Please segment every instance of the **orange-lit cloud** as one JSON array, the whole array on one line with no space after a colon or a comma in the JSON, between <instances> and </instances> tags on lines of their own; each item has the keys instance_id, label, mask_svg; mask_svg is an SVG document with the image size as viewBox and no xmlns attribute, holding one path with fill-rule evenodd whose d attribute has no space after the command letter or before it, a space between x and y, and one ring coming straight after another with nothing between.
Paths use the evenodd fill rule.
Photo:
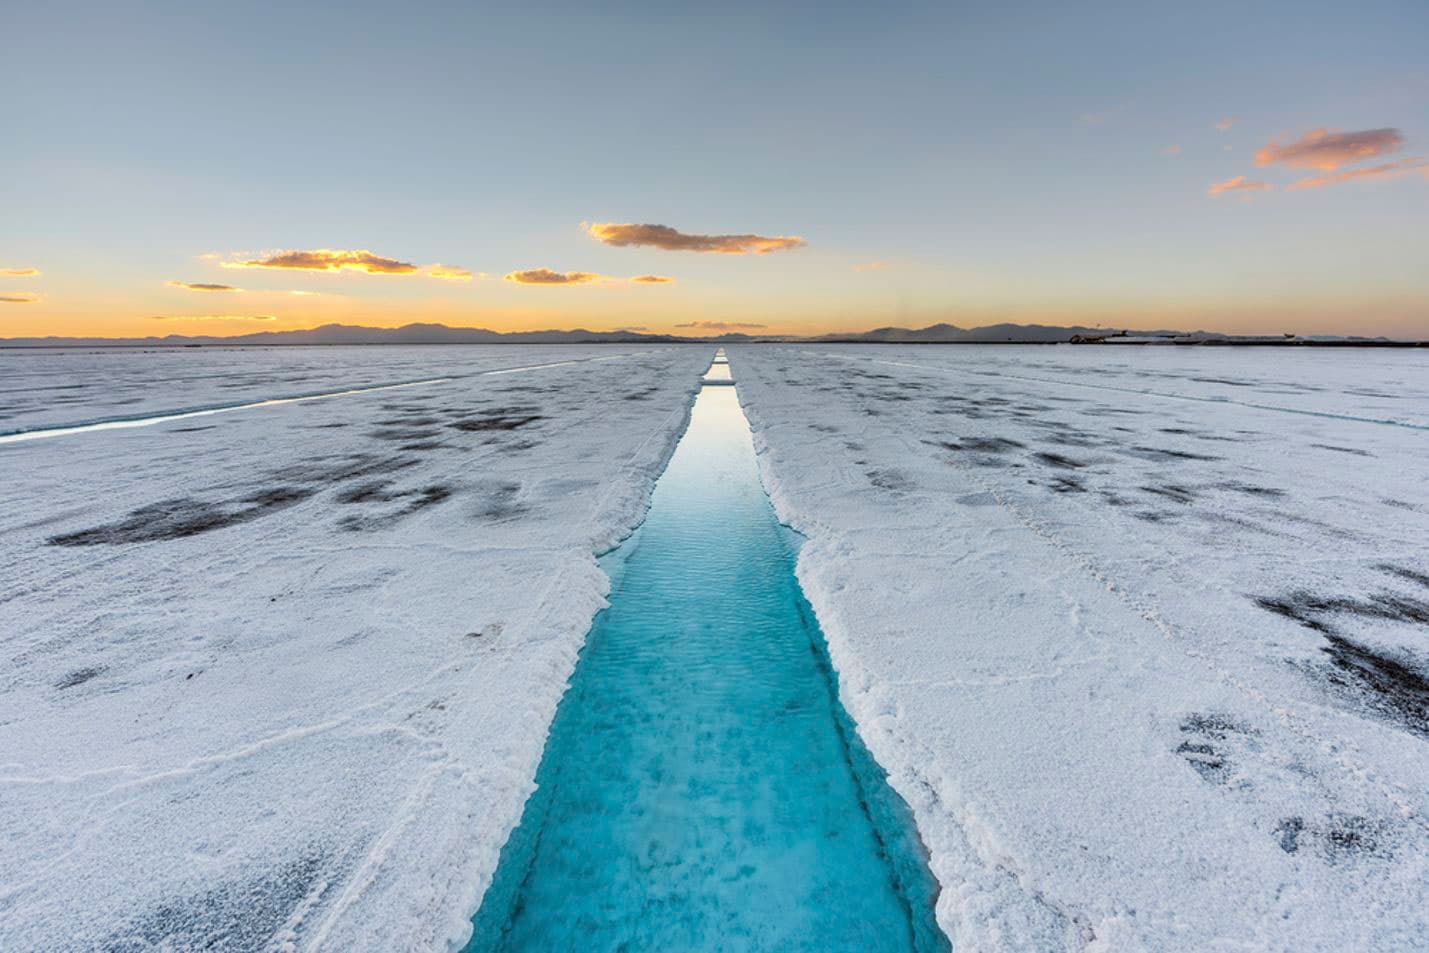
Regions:
<instances>
[{"instance_id":1,"label":"orange-lit cloud","mask_svg":"<svg viewBox=\"0 0 1429 953\"><path fill-rule=\"evenodd\" d=\"M42 274L38 269L32 268L5 268L0 270L0 276L25 278L34 277L38 277Z\"/></svg>"},{"instance_id":2,"label":"orange-lit cloud","mask_svg":"<svg viewBox=\"0 0 1429 953\"><path fill-rule=\"evenodd\" d=\"M1403 137L1397 129L1387 128L1348 132L1331 132L1323 127L1308 133L1298 140L1284 145L1272 141L1255 153L1256 166L1263 167L1278 163L1290 168L1333 172L1345 165L1398 150L1404 143Z\"/></svg>"},{"instance_id":3,"label":"orange-lit cloud","mask_svg":"<svg viewBox=\"0 0 1429 953\"><path fill-rule=\"evenodd\" d=\"M1215 129L1222 131L1227 131L1233 127L1238 121L1237 117L1228 117L1222 119L1215 123Z\"/></svg>"},{"instance_id":4,"label":"orange-lit cloud","mask_svg":"<svg viewBox=\"0 0 1429 953\"><path fill-rule=\"evenodd\" d=\"M504 280L519 284L536 285L565 285L590 283L600 280L603 276L594 273L576 272L563 273L544 268L539 268L508 273L504 276Z\"/></svg>"},{"instance_id":5,"label":"orange-lit cloud","mask_svg":"<svg viewBox=\"0 0 1429 953\"><path fill-rule=\"evenodd\" d=\"M244 321L250 321L267 322L276 320L276 316L270 315L219 315L153 315L150 319L160 321L219 321L223 322Z\"/></svg>"},{"instance_id":6,"label":"orange-lit cloud","mask_svg":"<svg viewBox=\"0 0 1429 953\"><path fill-rule=\"evenodd\" d=\"M195 282L185 282L176 280L167 282L167 286L194 291L205 292L239 292L243 289L223 284Z\"/></svg>"},{"instance_id":7,"label":"orange-lit cloud","mask_svg":"<svg viewBox=\"0 0 1429 953\"><path fill-rule=\"evenodd\" d=\"M1318 175L1298 180L1286 188L1290 190L1323 187L1360 178L1392 178L1411 173L1418 172L1429 178L1429 158L1414 157L1374 166Z\"/></svg>"},{"instance_id":8,"label":"orange-lit cloud","mask_svg":"<svg viewBox=\"0 0 1429 953\"><path fill-rule=\"evenodd\" d=\"M880 260L863 263L852 264L851 269L855 272L859 272L880 271L885 270L889 267L889 263L885 261Z\"/></svg>"},{"instance_id":9,"label":"orange-lit cloud","mask_svg":"<svg viewBox=\"0 0 1429 953\"><path fill-rule=\"evenodd\" d=\"M280 251L259 258L222 262L224 268L254 268L333 272L349 270L370 274L391 275L409 275L417 273L418 267L413 264L378 255L366 250L315 249Z\"/></svg>"},{"instance_id":10,"label":"orange-lit cloud","mask_svg":"<svg viewBox=\"0 0 1429 953\"><path fill-rule=\"evenodd\" d=\"M1211 185L1208 190L1208 194L1214 196L1233 191L1265 191L1274 188L1271 184L1262 181L1248 180L1242 175Z\"/></svg>"},{"instance_id":11,"label":"orange-lit cloud","mask_svg":"<svg viewBox=\"0 0 1429 953\"><path fill-rule=\"evenodd\" d=\"M1182 147L1178 144L1173 144L1166 147L1162 150L1162 154L1169 156L1179 155L1182 151Z\"/></svg>"},{"instance_id":12,"label":"orange-lit cloud","mask_svg":"<svg viewBox=\"0 0 1429 953\"><path fill-rule=\"evenodd\" d=\"M461 267L438 264L430 265L427 271L428 276L435 279L466 282L472 280L474 276L472 272Z\"/></svg>"},{"instance_id":13,"label":"orange-lit cloud","mask_svg":"<svg viewBox=\"0 0 1429 953\"><path fill-rule=\"evenodd\" d=\"M760 329L768 327L768 325L759 323L711 321L695 321L675 325L676 328L685 328L709 330L739 330Z\"/></svg>"},{"instance_id":14,"label":"orange-lit cloud","mask_svg":"<svg viewBox=\"0 0 1429 953\"><path fill-rule=\"evenodd\" d=\"M15 293L5 292L0 294L0 303L13 304L17 304L34 303L40 301L40 296L27 293Z\"/></svg>"},{"instance_id":15,"label":"orange-lit cloud","mask_svg":"<svg viewBox=\"0 0 1429 953\"><path fill-rule=\"evenodd\" d=\"M643 224L598 223L585 226L588 233L605 244L619 247L648 246L673 251L687 251L724 254L760 254L802 247L807 243L798 236L779 236L769 237L752 234L730 235L709 235L687 234L665 225Z\"/></svg>"},{"instance_id":16,"label":"orange-lit cloud","mask_svg":"<svg viewBox=\"0 0 1429 953\"><path fill-rule=\"evenodd\" d=\"M632 276L629 281L636 283L655 284L673 283L676 280L672 277L651 274Z\"/></svg>"}]
</instances>

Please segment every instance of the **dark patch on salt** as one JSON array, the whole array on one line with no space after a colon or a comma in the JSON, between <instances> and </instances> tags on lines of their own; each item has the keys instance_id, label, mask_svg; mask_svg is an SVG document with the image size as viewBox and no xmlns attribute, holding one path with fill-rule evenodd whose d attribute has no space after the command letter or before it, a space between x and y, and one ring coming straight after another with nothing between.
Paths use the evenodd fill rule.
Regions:
<instances>
[{"instance_id":1,"label":"dark patch on salt","mask_svg":"<svg viewBox=\"0 0 1429 953\"><path fill-rule=\"evenodd\" d=\"M368 436L374 439L390 442L424 440L437 436L440 431L418 427L390 427L368 432Z\"/></svg>"},{"instance_id":2,"label":"dark patch on salt","mask_svg":"<svg viewBox=\"0 0 1429 953\"><path fill-rule=\"evenodd\" d=\"M482 496L480 504L475 511L476 516L485 520L497 522L508 520L527 512L527 507L519 502L521 486L518 482L498 483L487 489Z\"/></svg>"},{"instance_id":3,"label":"dark patch on salt","mask_svg":"<svg viewBox=\"0 0 1429 953\"><path fill-rule=\"evenodd\" d=\"M1043 451L1032 454L1035 459L1046 465L1062 469L1078 469L1085 468L1088 464L1056 453Z\"/></svg>"},{"instance_id":4,"label":"dark patch on salt","mask_svg":"<svg viewBox=\"0 0 1429 953\"><path fill-rule=\"evenodd\" d=\"M1185 486L1169 485L1150 485L1139 487L1142 491L1160 496L1182 504L1189 504L1197 498L1195 492Z\"/></svg>"},{"instance_id":5,"label":"dark patch on salt","mask_svg":"<svg viewBox=\"0 0 1429 953\"><path fill-rule=\"evenodd\" d=\"M384 476L396 473L416 465L420 462L417 458L402 456L387 456L360 453L344 455L282 468L271 474L275 479L322 484L332 484L363 477Z\"/></svg>"},{"instance_id":6,"label":"dark patch on salt","mask_svg":"<svg viewBox=\"0 0 1429 953\"><path fill-rule=\"evenodd\" d=\"M323 891L323 857L313 853L246 880L221 883L201 893L168 901L134 917L99 946L107 953L134 953L156 950L263 950L277 947L277 936L314 891Z\"/></svg>"},{"instance_id":7,"label":"dark patch on salt","mask_svg":"<svg viewBox=\"0 0 1429 953\"><path fill-rule=\"evenodd\" d=\"M905 491L912 488L914 484L903 472L893 468L886 468L866 471L866 476L872 485L881 489L897 492Z\"/></svg>"},{"instance_id":8,"label":"dark patch on salt","mask_svg":"<svg viewBox=\"0 0 1429 953\"><path fill-rule=\"evenodd\" d=\"M298 486L282 486L268 489L234 502L216 502L182 498L147 505L134 510L126 519L73 533L57 535L49 539L50 545L65 546L106 545L174 540L253 521L303 501L315 493L313 488Z\"/></svg>"},{"instance_id":9,"label":"dark patch on salt","mask_svg":"<svg viewBox=\"0 0 1429 953\"><path fill-rule=\"evenodd\" d=\"M376 490L374 485L369 486L373 493L365 495L364 499L340 499L340 502L364 502L369 503L403 501L403 505L394 511L373 517L347 516L339 521L339 527L351 531L371 531L388 527L423 510L441 503L452 497L455 492L452 488L443 484L432 484L421 488L397 491Z\"/></svg>"},{"instance_id":10,"label":"dark patch on salt","mask_svg":"<svg viewBox=\"0 0 1429 953\"><path fill-rule=\"evenodd\" d=\"M1087 491L1085 484L1077 477L1069 476L1058 477L1048 484L1049 488L1058 493L1083 493Z\"/></svg>"},{"instance_id":11,"label":"dark patch on salt","mask_svg":"<svg viewBox=\"0 0 1429 953\"><path fill-rule=\"evenodd\" d=\"M1312 443L1310 446L1334 452L1367 457L1373 456L1371 453L1362 449L1323 444L1319 443Z\"/></svg>"},{"instance_id":12,"label":"dark patch on salt","mask_svg":"<svg viewBox=\"0 0 1429 953\"><path fill-rule=\"evenodd\" d=\"M1223 489L1248 495L1266 498L1284 497L1285 491L1280 489L1236 482L1227 482L1218 485Z\"/></svg>"},{"instance_id":13,"label":"dark patch on salt","mask_svg":"<svg viewBox=\"0 0 1429 953\"><path fill-rule=\"evenodd\" d=\"M106 670L102 667L92 666L74 670L66 674L54 687L61 690L71 688L84 683L100 675Z\"/></svg>"},{"instance_id":14,"label":"dark patch on salt","mask_svg":"<svg viewBox=\"0 0 1429 953\"><path fill-rule=\"evenodd\" d=\"M1429 574L1409 568L1388 563L1379 563L1374 568L1429 589Z\"/></svg>"},{"instance_id":15,"label":"dark patch on salt","mask_svg":"<svg viewBox=\"0 0 1429 953\"><path fill-rule=\"evenodd\" d=\"M1328 863L1333 865L1348 861L1365 854L1382 854L1384 850L1380 839L1383 833L1383 825L1363 816L1335 813L1318 822L1309 823L1301 816L1291 816L1280 821L1273 833L1281 849L1292 854L1309 845Z\"/></svg>"},{"instance_id":16,"label":"dark patch on salt","mask_svg":"<svg viewBox=\"0 0 1429 953\"><path fill-rule=\"evenodd\" d=\"M1326 618L1338 615L1407 623L1412 625L1429 626L1429 603L1419 599L1390 592L1375 593L1365 598L1342 596L1321 596L1305 590L1297 590L1279 597L1259 597L1254 600L1260 607L1290 619L1308 628L1324 633L1330 633L1335 630Z\"/></svg>"},{"instance_id":17,"label":"dark patch on salt","mask_svg":"<svg viewBox=\"0 0 1429 953\"><path fill-rule=\"evenodd\" d=\"M940 442L942 447L949 450L982 453L1001 453L1013 449L1026 446L1016 440L998 437L991 438L983 437L971 437L963 439L958 442Z\"/></svg>"},{"instance_id":18,"label":"dark patch on salt","mask_svg":"<svg viewBox=\"0 0 1429 953\"><path fill-rule=\"evenodd\" d=\"M1179 727L1184 739L1175 750L1207 782L1222 786L1232 778L1234 771L1230 753L1233 741L1259 733L1255 730L1226 716L1215 714L1194 713L1186 718Z\"/></svg>"},{"instance_id":19,"label":"dark patch on salt","mask_svg":"<svg viewBox=\"0 0 1429 953\"><path fill-rule=\"evenodd\" d=\"M545 419L544 415L534 414L502 414L504 413L485 413L478 417L470 417L447 424L450 428L465 432L508 431L519 429L537 421Z\"/></svg>"},{"instance_id":20,"label":"dark patch on salt","mask_svg":"<svg viewBox=\"0 0 1429 953\"><path fill-rule=\"evenodd\" d=\"M1223 459L1222 457L1180 450L1142 446L1135 446L1130 449L1134 454L1144 456L1152 459L1173 460L1215 461Z\"/></svg>"}]
</instances>

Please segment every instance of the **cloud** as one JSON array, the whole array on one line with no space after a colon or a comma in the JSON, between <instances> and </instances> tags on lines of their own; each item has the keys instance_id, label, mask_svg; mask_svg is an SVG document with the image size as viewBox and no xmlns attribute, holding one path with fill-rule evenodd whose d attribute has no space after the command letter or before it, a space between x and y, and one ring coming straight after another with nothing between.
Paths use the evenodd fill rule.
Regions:
<instances>
[{"instance_id":1,"label":"cloud","mask_svg":"<svg viewBox=\"0 0 1429 953\"><path fill-rule=\"evenodd\" d=\"M37 303L41 298L37 295L26 293L6 293L0 293L0 303L14 304Z\"/></svg>"},{"instance_id":2,"label":"cloud","mask_svg":"<svg viewBox=\"0 0 1429 953\"><path fill-rule=\"evenodd\" d=\"M1392 178L1411 173L1418 172L1429 178L1429 158L1414 157L1374 166L1347 170L1334 173L1327 173L1301 179L1288 186L1287 190L1324 187L1360 178Z\"/></svg>"},{"instance_id":3,"label":"cloud","mask_svg":"<svg viewBox=\"0 0 1429 953\"><path fill-rule=\"evenodd\" d=\"M1208 195L1214 196L1233 191L1265 191L1274 188L1271 184L1262 181L1248 180L1242 175L1211 185L1208 190Z\"/></svg>"},{"instance_id":4,"label":"cloud","mask_svg":"<svg viewBox=\"0 0 1429 953\"><path fill-rule=\"evenodd\" d=\"M695 321L675 325L676 328L685 328L715 330L762 329L768 325L757 323L706 321Z\"/></svg>"},{"instance_id":5,"label":"cloud","mask_svg":"<svg viewBox=\"0 0 1429 953\"><path fill-rule=\"evenodd\" d=\"M504 280L520 284L535 285L559 285L584 284L600 280L603 276L594 273L576 272L563 273L544 268L512 272L505 275Z\"/></svg>"},{"instance_id":6,"label":"cloud","mask_svg":"<svg viewBox=\"0 0 1429 953\"><path fill-rule=\"evenodd\" d=\"M1228 117L1220 120L1215 123L1215 128L1220 131L1227 131L1233 127L1238 121L1238 117Z\"/></svg>"},{"instance_id":7,"label":"cloud","mask_svg":"<svg viewBox=\"0 0 1429 953\"><path fill-rule=\"evenodd\" d=\"M1134 105L1134 101L1129 101L1110 106L1104 109L1094 112L1084 113L1079 117L1081 122L1087 125L1098 126L1104 124L1119 114L1124 112Z\"/></svg>"},{"instance_id":8,"label":"cloud","mask_svg":"<svg viewBox=\"0 0 1429 953\"><path fill-rule=\"evenodd\" d=\"M229 285L210 283L195 283L176 281L168 281L167 286L194 291L205 292L241 292L242 289Z\"/></svg>"},{"instance_id":9,"label":"cloud","mask_svg":"<svg viewBox=\"0 0 1429 953\"><path fill-rule=\"evenodd\" d=\"M21 278L38 277L42 274L37 268L6 268L0 269L0 276Z\"/></svg>"},{"instance_id":10,"label":"cloud","mask_svg":"<svg viewBox=\"0 0 1429 953\"><path fill-rule=\"evenodd\" d=\"M888 269L890 266L888 262L880 260L868 262L852 264L851 269L855 272L859 272L880 271Z\"/></svg>"},{"instance_id":11,"label":"cloud","mask_svg":"<svg viewBox=\"0 0 1429 953\"><path fill-rule=\"evenodd\" d=\"M1178 144L1173 144L1166 147L1162 150L1162 155L1173 156L1179 155L1182 151L1182 147Z\"/></svg>"},{"instance_id":12,"label":"cloud","mask_svg":"<svg viewBox=\"0 0 1429 953\"><path fill-rule=\"evenodd\" d=\"M457 266L451 266L440 264L434 264L428 267L427 276L435 279L466 282L472 280L474 276L471 271Z\"/></svg>"},{"instance_id":13,"label":"cloud","mask_svg":"<svg viewBox=\"0 0 1429 953\"><path fill-rule=\"evenodd\" d=\"M709 235L687 234L665 225L645 224L596 223L584 226L590 235L606 244L619 247L648 246L671 251L687 251L724 254L760 254L802 247L807 243L798 236L779 236L769 237L752 234L728 235Z\"/></svg>"},{"instance_id":14,"label":"cloud","mask_svg":"<svg viewBox=\"0 0 1429 953\"><path fill-rule=\"evenodd\" d=\"M418 267L413 264L377 255L367 250L314 249L281 251L253 259L223 262L222 266L226 268L260 268L328 272L351 270L370 274L393 275L409 275L417 273Z\"/></svg>"},{"instance_id":15,"label":"cloud","mask_svg":"<svg viewBox=\"0 0 1429 953\"><path fill-rule=\"evenodd\" d=\"M674 283L675 279L672 277L649 274L630 277L629 281L634 283L653 284Z\"/></svg>"},{"instance_id":16,"label":"cloud","mask_svg":"<svg viewBox=\"0 0 1429 953\"><path fill-rule=\"evenodd\" d=\"M1308 133L1298 140L1284 145L1272 141L1255 153L1255 163L1259 168L1278 163L1289 168L1333 172L1345 165L1398 150L1404 144L1403 136L1397 129L1387 128L1348 132L1332 132L1322 127Z\"/></svg>"},{"instance_id":17,"label":"cloud","mask_svg":"<svg viewBox=\"0 0 1429 953\"><path fill-rule=\"evenodd\" d=\"M153 315L150 319L160 321L252 321L267 322L276 320L276 316L270 315Z\"/></svg>"}]
</instances>

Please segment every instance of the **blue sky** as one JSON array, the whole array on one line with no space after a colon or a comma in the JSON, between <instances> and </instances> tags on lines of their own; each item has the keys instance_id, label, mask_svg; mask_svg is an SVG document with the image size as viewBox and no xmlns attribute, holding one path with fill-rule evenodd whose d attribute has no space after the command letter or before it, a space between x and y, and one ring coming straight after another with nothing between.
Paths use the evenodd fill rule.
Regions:
<instances>
[{"instance_id":1,"label":"blue sky","mask_svg":"<svg viewBox=\"0 0 1429 953\"><path fill-rule=\"evenodd\" d=\"M233 316L202 332L245 333L260 315L266 327L432 320L487 326L671 327L694 320L759 323L778 331L1003 320L1429 335L1429 176L1418 170L1285 191L1309 172L1253 160L1270 141L1292 142L1314 131L1397 130L1398 144L1362 166L1429 155L1429 5L1421 2L1141 4L720 5L719 9L623 4L595 12L577 7L337 4L31 4L7 14L10 38L0 76L9 91L0 269L39 269L36 278L0 277L0 295L35 299L0 307L0 334L196 331L199 325L164 318ZM223 260L291 249L362 249L408 263L449 263L489 277L460 283L358 273L226 272ZM725 255L603 245L581 227L604 222L665 224L686 233L801 236L804 247L765 254ZM581 286L524 286L501 276L536 267L610 276ZM226 282L238 275L245 291L224 296L183 291L165 282ZM1210 186L1239 175L1275 188L1208 196ZM676 279L648 287L617 281L640 273Z\"/></svg>"}]
</instances>

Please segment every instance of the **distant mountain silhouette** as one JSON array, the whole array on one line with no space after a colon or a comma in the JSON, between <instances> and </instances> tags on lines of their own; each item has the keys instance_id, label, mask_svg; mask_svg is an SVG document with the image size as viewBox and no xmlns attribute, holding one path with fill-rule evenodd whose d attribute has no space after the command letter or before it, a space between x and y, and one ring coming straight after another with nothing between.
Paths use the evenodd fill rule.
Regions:
<instances>
[{"instance_id":1,"label":"distant mountain silhouette","mask_svg":"<svg viewBox=\"0 0 1429 953\"><path fill-rule=\"evenodd\" d=\"M0 347L152 347L324 345L535 344L636 343L707 343L784 342L934 344L1047 344L1068 342L1122 344L1258 344L1387 346L1405 343L1378 339L1325 336L1306 337L1232 336L1206 332L1156 331L1124 331L1076 326L1023 325L1004 323L968 329L942 323L919 329L884 327L865 332L807 337L734 333L693 337L643 333L634 331L546 330L523 332L498 332L482 328L454 327L433 323L413 323L395 329L333 324L305 330L258 332L234 336L190 336L176 335L125 338L59 337L0 338Z\"/></svg>"},{"instance_id":2,"label":"distant mountain silhouette","mask_svg":"<svg viewBox=\"0 0 1429 953\"><path fill-rule=\"evenodd\" d=\"M1107 334L1107 331L1077 326L1070 327L1035 325L1022 325L1005 323L970 329L966 329L944 323L919 329L887 327L856 334L822 336L819 340L832 342L837 341L868 343L1053 343L1066 342L1076 335Z\"/></svg>"},{"instance_id":3,"label":"distant mountain silhouette","mask_svg":"<svg viewBox=\"0 0 1429 953\"><path fill-rule=\"evenodd\" d=\"M233 336L192 336L176 335L122 338L84 337L41 337L0 339L0 345L14 347L59 346L242 346L285 345L378 345L540 343L613 343L682 341L687 339L664 335L651 335L625 331L602 332L580 329L565 331L551 330L503 333L481 328L455 327L432 323L414 323L395 328L379 328L338 324L330 324L311 329L288 331L266 331Z\"/></svg>"}]
</instances>

